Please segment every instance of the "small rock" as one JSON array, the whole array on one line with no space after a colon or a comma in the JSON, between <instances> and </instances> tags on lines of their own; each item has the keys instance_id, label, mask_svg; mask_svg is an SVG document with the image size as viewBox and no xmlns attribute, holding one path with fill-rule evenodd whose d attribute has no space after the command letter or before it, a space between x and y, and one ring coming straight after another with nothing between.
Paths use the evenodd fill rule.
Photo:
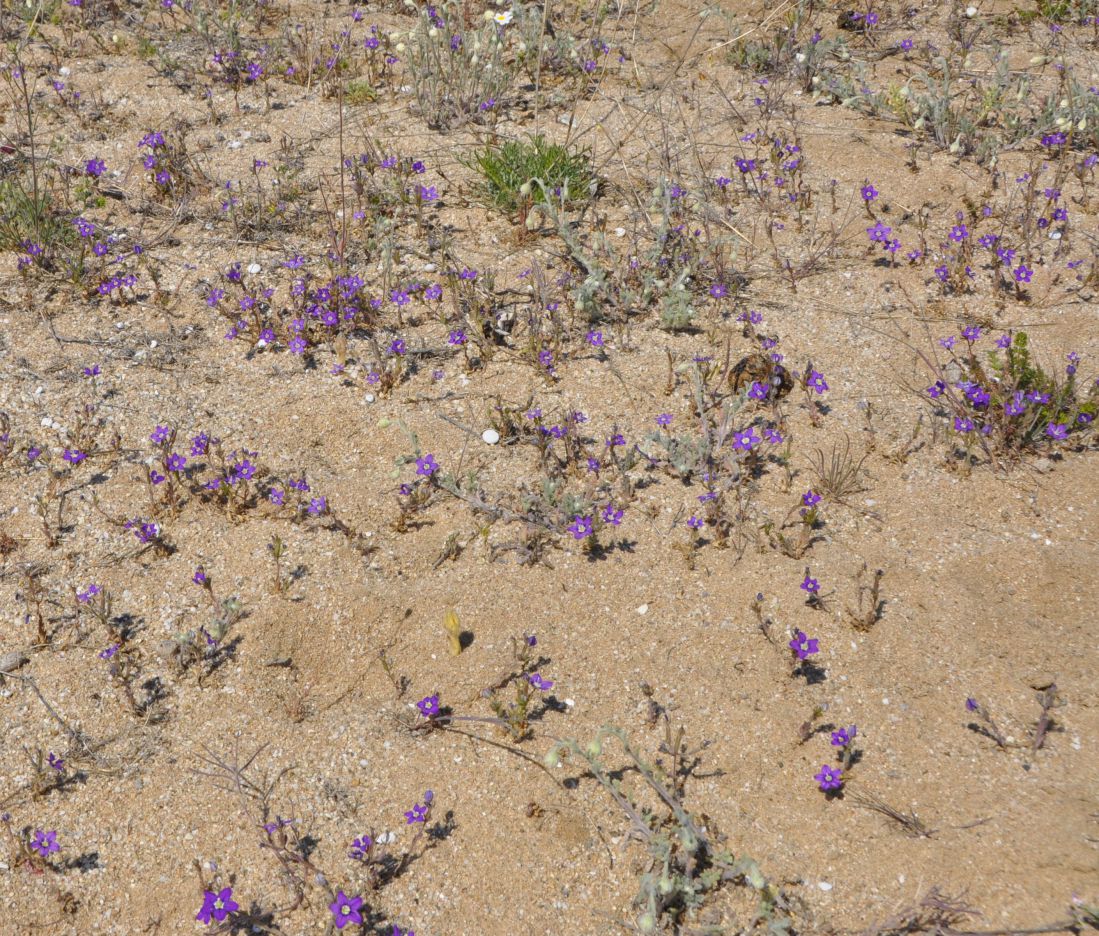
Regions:
<instances>
[{"instance_id":1,"label":"small rock","mask_svg":"<svg viewBox=\"0 0 1099 936\"><path fill-rule=\"evenodd\" d=\"M1049 458L1043 457L1034 462L1034 469L1040 473L1047 473L1053 469L1053 463Z\"/></svg>"},{"instance_id":2,"label":"small rock","mask_svg":"<svg viewBox=\"0 0 1099 936\"><path fill-rule=\"evenodd\" d=\"M1029 678L1027 684L1033 689L1037 691L1042 691L1056 684L1056 678L1051 674L1043 672Z\"/></svg>"},{"instance_id":3,"label":"small rock","mask_svg":"<svg viewBox=\"0 0 1099 936\"><path fill-rule=\"evenodd\" d=\"M0 673L5 673L12 672L29 662L29 657L21 651L12 651L0 656Z\"/></svg>"},{"instance_id":4,"label":"small rock","mask_svg":"<svg viewBox=\"0 0 1099 936\"><path fill-rule=\"evenodd\" d=\"M486 429L482 434L482 438L485 443L489 445L494 445L498 443L500 439L499 433L493 429Z\"/></svg>"}]
</instances>

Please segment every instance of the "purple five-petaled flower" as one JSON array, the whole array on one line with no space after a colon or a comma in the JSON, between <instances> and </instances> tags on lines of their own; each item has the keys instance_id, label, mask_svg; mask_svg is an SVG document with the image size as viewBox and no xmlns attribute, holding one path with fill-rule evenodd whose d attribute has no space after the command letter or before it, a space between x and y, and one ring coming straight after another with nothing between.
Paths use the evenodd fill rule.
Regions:
<instances>
[{"instance_id":1,"label":"purple five-petaled flower","mask_svg":"<svg viewBox=\"0 0 1099 936\"><path fill-rule=\"evenodd\" d=\"M239 905L232 899L232 889L227 887L216 893L209 891L205 891L203 905L196 917L198 921L209 925L212 921L223 922L229 914L239 909Z\"/></svg>"},{"instance_id":2,"label":"purple five-petaled flower","mask_svg":"<svg viewBox=\"0 0 1099 936\"><path fill-rule=\"evenodd\" d=\"M831 744L836 747L843 748L851 744L857 733L857 727L853 725L848 728L841 728L831 733Z\"/></svg>"},{"instance_id":3,"label":"purple five-petaled flower","mask_svg":"<svg viewBox=\"0 0 1099 936\"><path fill-rule=\"evenodd\" d=\"M802 630L796 630L794 638L787 644L798 658L803 661L810 656L819 652L819 640L815 638L810 639Z\"/></svg>"},{"instance_id":4,"label":"purple five-petaled flower","mask_svg":"<svg viewBox=\"0 0 1099 936\"><path fill-rule=\"evenodd\" d=\"M824 792L828 792L837 790L841 788L843 784L842 770L837 768L826 765L822 765L820 770L813 778L818 781L820 789Z\"/></svg>"},{"instance_id":5,"label":"purple five-petaled flower","mask_svg":"<svg viewBox=\"0 0 1099 936\"><path fill-rule=\"evenodd\" d=\"M362 925L362 917L360 910L364 900L361 896L347 897L343 891L339 890L335 901L328 906L333 915L336 928L342 930L347 924Z\"/></svg>"}]
</instances>

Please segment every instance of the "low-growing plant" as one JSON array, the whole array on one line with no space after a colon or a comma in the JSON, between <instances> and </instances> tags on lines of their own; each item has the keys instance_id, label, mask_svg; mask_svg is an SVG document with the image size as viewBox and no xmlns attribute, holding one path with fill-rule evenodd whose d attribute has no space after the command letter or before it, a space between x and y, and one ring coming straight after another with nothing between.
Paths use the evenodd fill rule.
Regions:
<instances>
[{"instance_id":1,"label":"low-growing plant","mask_svg":"<svg viewBox=\"0 0 1099 936\"><path fill-rule=\"evenodd\" d=\"M566 207L592 198L596 193L599 183L591 164L589 152L583 151L573 152L565 145L549 142L541 135L525 140L512 140L474 152L469 163L481 174L484 197L492 204L509 213L518 213L520 222L525 224L532 205L546 202L551 194L556 203Z\"/></svg>"},{"instance_id":2,"label":"low-growing plant","mask_svg":"<svg viewBox=\"0 0 1099 936\"><path fill-rule=\"evenodd\" d=\"M571 738L558 741L545 756L546 765L557 768L565 758L572 758L601 785L631 821L631 835L642 841L650 860L649 869L641 877L635 905L640 911L631 925L621 924L642 934L695 932L702 909L728 884L739 884L755 892L759 902L752 918L739 922L749 928L761 926L771 934L788 934L793 923L794 904L782 889L768 882L755 861L746 855L736 858L725 845L722 837L688 811L683 801L682 772L691 769L679 755L683 735L670 739L674 776L639 751L622 729L606 724L587 745ZM629 792L606 762L605 744L612 739L619 741L628 763L656 799L656 808L642 804L639 794Z\"/></svg>"}]
</instances>

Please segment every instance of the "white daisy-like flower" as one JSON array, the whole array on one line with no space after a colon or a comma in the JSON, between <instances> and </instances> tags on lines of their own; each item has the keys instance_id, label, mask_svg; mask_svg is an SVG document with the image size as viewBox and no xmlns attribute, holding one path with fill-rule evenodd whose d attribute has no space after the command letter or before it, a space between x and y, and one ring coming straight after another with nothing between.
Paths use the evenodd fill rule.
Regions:
<instances>
[{"instance_id":1,"label":"white daisy-like flower","mask_svg":"<svg viewBox=\"0 0 1099 936\"><path fill-rule=\"evenodd\" d=\"M502 26L508 25L513 19L513 10L508 10L500 13L496 13L493 17L496 23Z\"/></svg>"}]
</instances>

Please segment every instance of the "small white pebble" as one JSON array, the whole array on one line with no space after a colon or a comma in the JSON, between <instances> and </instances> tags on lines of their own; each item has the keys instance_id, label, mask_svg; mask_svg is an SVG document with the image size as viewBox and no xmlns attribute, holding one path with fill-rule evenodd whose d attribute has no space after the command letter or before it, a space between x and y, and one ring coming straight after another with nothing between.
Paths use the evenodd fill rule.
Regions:
<instances>
[{"instance_id":1,"label":"small white pebble","mask_svg":"<svg viewBox=\"0 0 1099 936\"><path fill-rule=\"evenodd\" d=\"M247 272L251 274L258 274L261 270L260 264L253 262L247 267Z\"/></svg>"},{"instance_id":2,"label":"small white pebble","mask_svg":"<svg viewBox=\"0 0 1099 936\"><path fill-rule=\"evenodd\" d=\"M648 608L648 604L643 604L637 608L637 612L639 615L643 615L647 614Z\"/></svg>"},{"instance_id":3,"label":"small white pebble","mask_svg":"<svg viewBox=\"0 0 1099 936\"><path fill-rule=\"evenodd\" d=\"M575 703L573 699L567 697L564 701L565 705L570 708L574 707Z\"/></svg>"},{"instance_id":4,"label":"small white pebble","mask_svg":"<svg viewBox=\"0 0 1099 936\"><path fill-rule=\"evenodd\" d=\"M367 393L364 398L365 402L370 403L374 403L376 398L374 394Z\"/></svg>"},{"instance_id":5,"label":"small white pebble","mask_svg":"<svg viewBox=\"0 0 1099 936\"><path fill-rule=\"evenodd\" d=\"M829 891L833 888L833 884L829 882L824 881L820 881L818 884L819 889L823 891Z\"/></svg>"},{"instance_id":6,"label":"small white pebble","mask_svg":"<svg viewBox=\"0 0 1099 936\"><path fill-rule=\"evenodd\" d=\"M482 438L485 443L490 445L494 445L498 443L500 439L499 433L493 429L486 429L482 434Z\"/></svg>"}]
</instances>

